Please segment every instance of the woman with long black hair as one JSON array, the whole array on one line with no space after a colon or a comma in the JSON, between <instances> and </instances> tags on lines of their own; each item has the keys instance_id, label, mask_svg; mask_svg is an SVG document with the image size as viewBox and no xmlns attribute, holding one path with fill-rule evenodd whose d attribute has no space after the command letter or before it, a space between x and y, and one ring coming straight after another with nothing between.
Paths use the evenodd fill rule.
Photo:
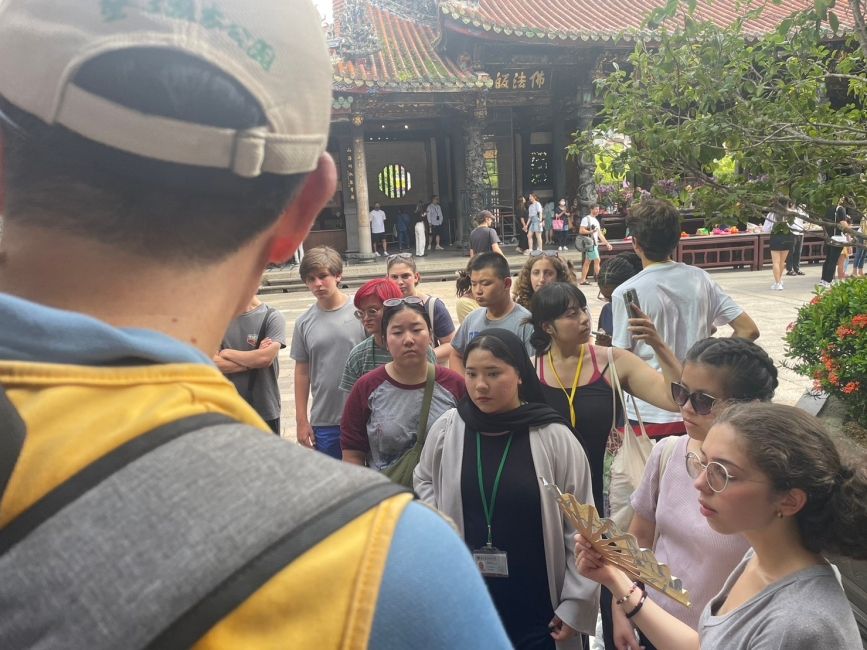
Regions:
<instances>
[{"instance_id":1,"label":"woman with long black hair","mask_svg":"<svg viewBox=\"0 0 867 650\"><path fill-rule=\"evenodd\" d=\"M599 597L598 588L578 576L572 560L572 526L562 516L555 501L541 491L540 476L584 502L592 503L592 488L587 457L560 415L544 403L541 388L522 341L510 331L494 328L485 331L467 346L464 358L467 395L454 410L446 411L432 427L414 478L414 488L422 499L451 517L474 555L513 644L518 648L580 648L577 633L594 633Z\"/></svg>"}]
</instances>

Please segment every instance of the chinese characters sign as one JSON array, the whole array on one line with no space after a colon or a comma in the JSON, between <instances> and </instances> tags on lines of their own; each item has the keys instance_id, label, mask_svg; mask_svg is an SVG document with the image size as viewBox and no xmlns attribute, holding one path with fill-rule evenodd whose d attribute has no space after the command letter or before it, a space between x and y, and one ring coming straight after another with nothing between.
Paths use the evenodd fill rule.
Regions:
<instances>
[{"instance_id":1,"label":"chinese characters sign","mask_svg":"<svg viewBox=\"0 0 867 650\"><path fill-rule=\"evenodd\" d=\"M259 64L264 71L269 71L273 65L276 55L272 45L248 31L244 26L226 16L216 4L205 5L191 0L100 0L101 16L106 23L127 19L127 11L155 14L170 19L180 20L201 25L204 29L221 31L241 48L248 57Z\"/></svg>"},{"instance_id":2,"label":"chinese characters sign","mask_svg":"<svg viewBox=\"0 0 867 650\"><path fill-rule=\"evenodd\" d=\"M550 85L550 71L540 68L534 69L503 69L489 72L494 82L493 90L498 91L506 90L523 92L528 91L540 91L547 90Z\"/></svg>"}]
</instances>

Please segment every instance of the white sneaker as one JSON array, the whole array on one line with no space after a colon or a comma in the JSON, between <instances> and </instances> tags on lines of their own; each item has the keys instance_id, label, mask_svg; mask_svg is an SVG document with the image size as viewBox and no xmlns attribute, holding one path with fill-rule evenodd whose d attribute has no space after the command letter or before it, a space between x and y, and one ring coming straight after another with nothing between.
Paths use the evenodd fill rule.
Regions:
<instances>
[{"instance_id":1,"label":"white sneaker","mask_svg":"<svg viewBox=\"0 0 867 650\"><path fill-rule=\"evenodd\" d=\"M777 283L776 288L777 291L781 291L785 288L784 287L782 282L778 282L780 283Z\"/></svg>"},{"instance_id":2,"label":"white sneaker","mask_svg":"<svg viewBox=\"0 0 867 650\"><path fill-rule=\"evenodd\" d=\"M380 257L381 255L378 251L374 251L374 255L377 257Z\"/></svg>"},{"instance_id":3,"label":"white sneaker","mask_svg":"<svg viewBox=\"0 0 867 650\"><path fill-rule=\"evenodd\" d=\"M772 290L777 290L778 288L778 283L773 283L770 288Z\"/></svg>"},{"instance_id":4,"label":"white sneaker","mask_svg":"<svg viewBox=\"0 0 867 650\"><path fill-rule=\"evenodd\" d=\"M528 256L530 255L530 250L524 250L523 253L523 255Z\"/></svg>"},{"instance_id":5,"label":"white sneaker","mask_svg":"<svg viewBox=\"0 0 867 650\"><path fill-rule=\"evenodd\" d=\"M822 280L821 279L817 285L818 286L825 288L830 288L832 283Z\"/></svg>"},{"instance_id":6,"label":"white sneaker","mask_svg":"<svg viewBox=\"0 0 867 650\"><path fill-rule=\"evenodd\" d=\"M438 245L436 246L436 250L444 250L444 248L442 246Z\"/></svg>"}]
</instances>

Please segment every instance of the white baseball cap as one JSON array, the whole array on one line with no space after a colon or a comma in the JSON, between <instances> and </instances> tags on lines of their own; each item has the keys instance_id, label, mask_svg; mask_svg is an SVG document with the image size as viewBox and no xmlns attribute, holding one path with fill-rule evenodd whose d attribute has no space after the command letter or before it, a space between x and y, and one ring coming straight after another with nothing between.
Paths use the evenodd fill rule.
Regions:
<instances>
[{"instance_id":1,"label":"white baseball cap","mask_svg":"<svg viewBox=\"0 0 867 650\"><path fill-rule=\"evenodd\" d=\"M312 171L327 144L331 104L331 64L320 19L310 0L0 0L0 94L15 106L51 124L59 124L90 140L143 157L181 164L228 169L243 177L255 177L263 173L287 175ZM130 48L164 48L180 51L209 62L239 83L258 101L267 118L267 126L243 130L219 128L142 113L93 94L73 84L77 69L98 55Z\"/></svg>"}]
</instances>

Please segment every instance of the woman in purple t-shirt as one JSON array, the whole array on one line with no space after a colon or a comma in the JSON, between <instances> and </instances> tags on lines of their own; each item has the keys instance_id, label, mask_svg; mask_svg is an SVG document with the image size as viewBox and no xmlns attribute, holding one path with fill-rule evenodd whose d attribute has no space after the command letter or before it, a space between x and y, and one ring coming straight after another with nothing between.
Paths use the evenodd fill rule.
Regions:
<instances>
[{"instance_id":1,"label":"woman in purple t-shirt","mask_svg":"<svg viewBox=\"0 0 867 650\"><path fill-rule=\"evenodd\" d=\"M728 575L741 560L749 545L741 535L723 535L712 530L696 505L696 494L683 460L689 452L698 452L716 416L726 403L746 401L770 401L778 384L776 367L765 351L754 343L738 338L706 338L694 344L687 354L680 383L672 383L672 397L680 405L688 435L664 440L657 444L648 461L642 482L630 501L635 512L629 529L642 547L653 548L658 560L668 565L674 575L687 580L693 605L689 608L654 592L648 596L673 615L695 629L704 606L718 592ZM621 607L613 607L614 636L617 647L626 647L626 641L634 638L634 632ZM650 650L655 646L642 637L641 644Z\"/></svg>"}]
</instances>

